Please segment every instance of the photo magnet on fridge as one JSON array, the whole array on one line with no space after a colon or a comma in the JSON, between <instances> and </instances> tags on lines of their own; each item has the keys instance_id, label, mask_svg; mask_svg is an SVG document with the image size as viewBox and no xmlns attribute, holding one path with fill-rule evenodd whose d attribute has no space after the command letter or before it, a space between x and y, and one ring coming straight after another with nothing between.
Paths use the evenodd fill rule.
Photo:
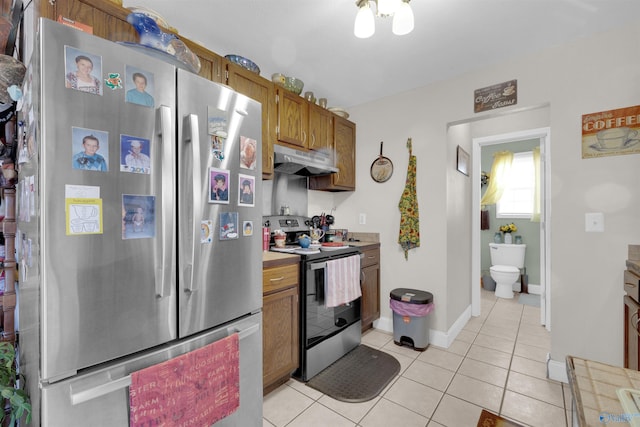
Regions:
<instances>
[{"instance_id":1,"label":"photo magnet on fridge","mask_svg":"<svg viewBox=\"0 0 640 427\"><path fill-rule=\"evenodd\" d=\"M128 135L120 135L120 171L143 174L150 174L151 170L150 147L150 140Z\"/></svg>"},{"instance_id":2,"label":"photo magnet on fridge","mask_svg":"<svg viewBox=\"0 0 640 427\"><path fill-rule=\"evenodd\" d=\"M201 221L201 237L200 242L203 243L210 243L212 242L213 234L213 221L209 220L205 220Z\"/></svg>"},{"instance_id":3,"label":"photo magnet on fridge","mask_svg":"<svg viewBox=\"0 0 640 427\"><path fill-rule=\"evenodd\" d=\"M72 127L72 168L80 170L107 172L109 160L108 132L98 130L76 127Z\"/></svg>"},{"instance_id":4,"label":"photo magnet on fridge","mask_svg":"<svg viewBox=\"0 0 640 427\"><path fill-rule=\"evenodd\" d=\"M131 195L123 194L122 199L122 239L129 239L151 238L155 237L155 196L141 195Z\"/></svg>"},{"instance_id":5,"label":"photo magnet on fridge","mask_svg":"<svg viewBox=\"0 0 640 427\"><path fill-rule=\"evenodd\" d=\"M238 212L223 212L219 214L219 240L223 240L238 239L239 235L238 224Z\"/></svg>"},{"instance_id":6,"label":"photo magnet on fridge","mask_svg":"<svg viewBox=\"0 0 640 427\"><path fill-rule=\"evenodd\" d=\"M252 236L253 234L253 222L251 221L243 221L243 236Z\"/></svg>"},{"instance_id":7,"label":"photo magnet on fridge","mask_svg":"<svg viewBox=\"0 0 640 427\"><path fill-rule=\"evenodd\" d=\"M103 90L101 79L102 73L102 57L70 46L65 46L65 87L83 92L102 96Z\"/></svg>"},{"instance_id":8,"label":"photo magnet on fridge","mask_svg":"<svg viewBox=\"0 0 640 427\"><path fill-rule=\"evenodd\" d=\"M240 168L252 170L256 170L256 164L257 142L255 139L248 138L241 135L240 140Z\"/></svg>"},{"instance_id":9,"label":"photo magnet on fridge","mask_svg":"<svg viewBox=\"0 0 640 427\"><path fill-rule=\"evenodd\" d=\"M255 206L254 199L255 177L243 174L239 174L238 179L239 177L238 186L239 191L238 198L238 206L247 206L251 207Z\"/></svg>"},{"instance_id":10,"label":"photo magnet on fridge","mask_svg":"<svg viewBox=\"0 0 640 427\"><path fill-rule=\"evenodd\" d=\"M125 98L126 102L153 108L154 106L154 73L135 67L126 64L126 76L125 87L126 93Z\"/></svg>"},{"instance_id":11,"label":"photo magnet on fridge","mask_svg":"<svg viewBox=\"0 0 640 427\"><path fill-rule=\"evenodd\" d=\"M210 168L209 171L209 203L229 204L229 187L230 183L229 178L230 174L229 170Z\"/></svg>"}]
</instances>

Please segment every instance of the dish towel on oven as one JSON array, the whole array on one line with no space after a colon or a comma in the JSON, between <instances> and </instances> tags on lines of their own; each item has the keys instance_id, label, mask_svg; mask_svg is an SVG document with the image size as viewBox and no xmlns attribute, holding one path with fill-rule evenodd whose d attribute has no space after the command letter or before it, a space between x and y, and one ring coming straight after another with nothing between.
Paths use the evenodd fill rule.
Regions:
<instances>
[{"instance_id":1,"label":"dish towel on oven","mask_svg":"<svg viewBox=\"0 0 640 427\"><path fill-rule=\"evenodd\" d=\"M326 307L334 307L345 304L354 300L362 295L360 285L360 255L352 255L354 256L345 257L327 261L326 266L325 295L325 303Z\"/></svg>"}]
</instances>

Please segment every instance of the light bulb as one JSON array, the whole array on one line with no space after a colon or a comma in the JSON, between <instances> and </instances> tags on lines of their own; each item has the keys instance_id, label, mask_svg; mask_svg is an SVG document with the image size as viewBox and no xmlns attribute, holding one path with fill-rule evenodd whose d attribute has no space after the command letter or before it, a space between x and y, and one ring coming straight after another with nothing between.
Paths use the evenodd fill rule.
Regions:
<instances>
[{"instance_id":1,"label":"light bulb","mask_svg":"<svg viewBox=\"0 0 640 427\"><path fill-rule=\"evenodd\" d=\"M361 38L368 38L372 36L375 31L375 27L374 14L370 7L368 1L363 6L359 8L355 21L354 29L354 33L356 37Z\"/></svg>"},{"instance_id":2,"label":"light bulb","mask_svg":"<svg viewBox=\"0 0 640 427\"><path fill-rule=\"evenodd\" d=\"M392 32L397 35L405 35L413 31L414 27L414 15L412 10L408 2L402 1L401 5L396 12L393 18L392 28Z\"/></svg>"}]
</instances>

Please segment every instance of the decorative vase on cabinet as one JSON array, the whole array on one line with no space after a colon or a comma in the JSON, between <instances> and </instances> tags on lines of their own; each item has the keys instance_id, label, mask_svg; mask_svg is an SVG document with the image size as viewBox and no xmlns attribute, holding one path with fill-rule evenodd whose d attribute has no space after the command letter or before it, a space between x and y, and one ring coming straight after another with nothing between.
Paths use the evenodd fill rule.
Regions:
<instances>
[{"instance_id":1,"label":"decorative vase on cabinet","mask_svg":"<svg viewBox=\"0 0 640 427\"><path fill-rule=\"evenodd\" d=\"M504 243L507 244L512 244L512 234L510 233L505 233L504 236Z\"/></svg>"}]
</instances>

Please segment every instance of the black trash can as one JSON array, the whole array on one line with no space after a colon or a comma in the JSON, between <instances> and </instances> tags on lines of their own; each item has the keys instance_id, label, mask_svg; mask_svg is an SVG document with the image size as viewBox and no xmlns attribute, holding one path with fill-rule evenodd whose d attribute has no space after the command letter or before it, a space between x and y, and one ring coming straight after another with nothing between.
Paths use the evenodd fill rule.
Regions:
<instances>
[{"instance_id":1,"label":"black trash can","mask_svg":"<svg viewBox=\"0 0 640 427\"><path fill-rule=\"evenodd\" d=\"M391 291L390 296L390 307L393 312L393 323L394 343L397 345L408 345L419 351L423 351L428 347L429 341L429 313L434 309L432 293L419 290L404 288L398 288Z\"/></svg>"}]
</instances>

